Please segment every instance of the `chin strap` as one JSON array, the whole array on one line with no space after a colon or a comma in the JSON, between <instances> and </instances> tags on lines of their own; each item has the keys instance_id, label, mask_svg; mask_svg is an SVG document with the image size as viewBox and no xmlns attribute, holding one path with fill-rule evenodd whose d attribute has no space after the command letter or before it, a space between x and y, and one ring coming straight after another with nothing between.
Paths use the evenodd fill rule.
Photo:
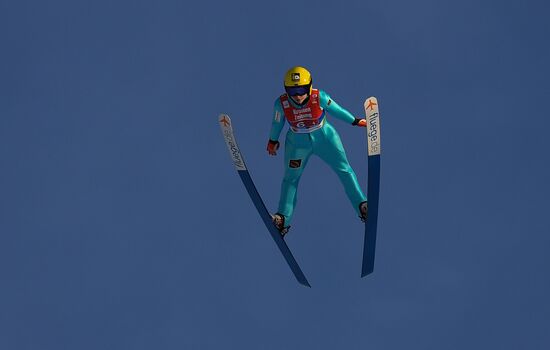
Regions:
<instances>
[{"instance_id":1,"label":"chin strap","mask_svg":"<svg viewBox=\"0 0 550 350\"><path fill-rule=\"evenodd\" d=\"M300 104L298 105L302 106L306 105L309 101L310 97L308 93L308 97Z\"/></svg>"}]
</instances>

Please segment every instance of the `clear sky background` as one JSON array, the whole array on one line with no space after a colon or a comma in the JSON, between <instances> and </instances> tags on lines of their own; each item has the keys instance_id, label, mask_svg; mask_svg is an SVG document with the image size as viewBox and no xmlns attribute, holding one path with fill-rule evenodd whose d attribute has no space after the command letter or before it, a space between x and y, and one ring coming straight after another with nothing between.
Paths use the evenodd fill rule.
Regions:
<instances>
[{"instance_id":1,"label":"clear sky background","mask_svg":"<svg viewBox=\"0 0 550 350\"><path fill-rule=\"evenodd\" d=\"M548 349L550 345L550 272L549 185L550 5L543 0L505 1L490 0L293 1L28 1L0 1L0 350L190 349ZM377 257L374 275L360 279L363 230L336 177L318 158L313 158L303 176L293 228L287 240L313 287L304 289L295 280L254 209L230 161L216 118L220 112L231 114L237 138L257 186L270 210L276 210L283 167L282 157L269 158L265 150L274 100L282 91L283 73L294 64L310 68L316 87L326 90L337 102L359 117L364 99L372 94L379 99L382 122L382 167ZM332 119L361 183L366 186L366 142L363 130Z\"/></svg>"}]
</instances>

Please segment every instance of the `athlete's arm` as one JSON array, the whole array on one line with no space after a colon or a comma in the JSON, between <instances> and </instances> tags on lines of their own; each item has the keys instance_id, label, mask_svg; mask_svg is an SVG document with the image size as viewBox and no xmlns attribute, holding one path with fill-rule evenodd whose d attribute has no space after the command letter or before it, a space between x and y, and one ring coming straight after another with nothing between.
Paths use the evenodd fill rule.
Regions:
<instances>
[{"instance_id":1,"label":"athlete's arm","mask_svg":"<svg viewBox=\"0 0 550 350\"><path fill-rule=\"evenodd\" d=\"M285 123L285 119L284 114L279 98L277 98L274 104L272 123L267 146L267 150L270 155L276 155L276 152L279 147L279 143L278 139Z\"/></svg>"},{"instance_id":2,"label":"athlete's arm","mask_svg":"<svg viewBox=\"0 0 550 350\"><path fill-rule=\"evenodd\" d=\"M278 141L281 132L285 123L285 119L284 114L279 98L277 98L274 104L273 115L271 129L269 135L269 139L273 141Z\"/></svg>"},{"instance_id":3,"label":"athlete's arm","mask_svg":"<svg viewBox=\"0 0 550 350\"><path fill-rule=\"evenodd\" d=\"M321 107L327 111L330 115L334 117L350 124L354 123L356 119L351 113L339 105L333 100L331 98L325 91L319 90L320 99L320 103Z\"/></svg>"}]
</instances>

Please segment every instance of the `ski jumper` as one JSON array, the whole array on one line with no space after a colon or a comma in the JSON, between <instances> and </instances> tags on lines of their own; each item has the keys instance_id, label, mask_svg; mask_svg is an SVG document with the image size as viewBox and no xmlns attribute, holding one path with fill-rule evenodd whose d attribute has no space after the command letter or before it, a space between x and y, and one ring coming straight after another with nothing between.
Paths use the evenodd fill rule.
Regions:
<instances>
[{"instance_id":1,"label":"ski jumper","mask_svg":"<svg viewBox=\"0 0 550 350\"><path fill-rule=\"evenodd\" d=\"M367 200L359 185L355 174L347 159L345 151L337 131L327 120L327 112L338 119L351 124L355 121L355 117L349 112L337 104L328 94L321 90L313 89L306 104L301 106L297 104L285 93L275 100L274 113L269 139L277 142L286 120L290 127L286 135L285 144L285 172L281 187L281 191L278 212L285 216L285 225L289 225L292 220L293 213L297 198L297 189L300 178L312 154L317 155L335 171L343 185L348 198L357 213L361 215L359 208L360 203Z\"/></svg>"}]
</instances>

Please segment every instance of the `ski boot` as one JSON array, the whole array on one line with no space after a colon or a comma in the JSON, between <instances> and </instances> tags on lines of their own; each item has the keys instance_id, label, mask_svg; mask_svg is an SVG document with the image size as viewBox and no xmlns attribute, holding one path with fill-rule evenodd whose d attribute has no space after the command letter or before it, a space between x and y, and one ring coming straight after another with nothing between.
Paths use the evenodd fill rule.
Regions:
<instances>
[{"instance_id":1,"label":"ski boot","mask_svg":"<svg viewBox=\"0 0 550 350\"><path fill-rule=\"evenodd\" d=\"M367 216L368 210L367 201L362 201L359 206L360 212L361 213L359 217L360 217L361 221L364 222L367 220Z\"/></svg>"},{"instance_id":2,"label":"ski boot","mask_svg":"<svg viewBox=\"0 0 550 350\"><path fill-rule=\"evenodd\" d=\"M272 215L273 222L275 226L279 231L280 232L282 237L284 237L288 232L290 228L290 226L285 226L285 216L279 213L277 213Z\"/></svg>"}]
</instances>

